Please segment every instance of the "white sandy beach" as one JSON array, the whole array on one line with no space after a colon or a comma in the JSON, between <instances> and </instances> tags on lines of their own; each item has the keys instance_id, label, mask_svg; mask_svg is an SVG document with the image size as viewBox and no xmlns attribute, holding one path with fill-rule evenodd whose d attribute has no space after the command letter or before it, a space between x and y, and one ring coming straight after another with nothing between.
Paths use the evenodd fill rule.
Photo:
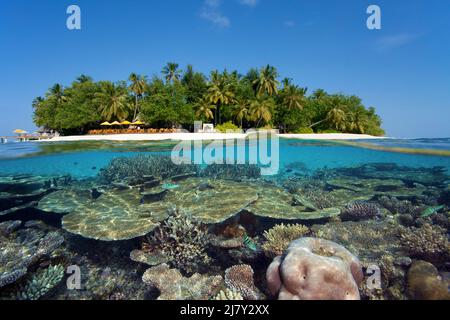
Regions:
<instances>
[{"instance_id":1,"label":"white sandy beach","mask_svg":"<svg viewBox=\"0 0 450 320\"><path fill-rule=\"evenodd\" d=\"M172 140L176 141L195 140L214 140L237 139L245 139L248 135L245 133L183 133L145 134L128 134L106 135L94 135L72 136L63 136L41 141L51 142L72 141L151 141L155 141ZM279 134L279 137L284 138L308 140L355 140L378 139L387 139L384 137L377 137L368 135L354 134L342 134L334 133L332 134Z\"/></svg>"}]
</instances>

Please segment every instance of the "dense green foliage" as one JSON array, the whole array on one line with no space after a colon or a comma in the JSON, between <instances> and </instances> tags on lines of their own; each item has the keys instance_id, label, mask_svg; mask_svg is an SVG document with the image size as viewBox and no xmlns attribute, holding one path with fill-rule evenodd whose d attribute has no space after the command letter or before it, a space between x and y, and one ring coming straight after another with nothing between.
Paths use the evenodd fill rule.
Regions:
<instances>
[{"instance_id":1,"label":"dense green foliage","mask_svg":"<svg viewBox=\"0 0 450 320\"><path fill-rule=\"evenodd\" d=\"M84 133L89 129L98 128L102 121L143 121L153 127L181 127L192 130L194 120L213 122L217 125L225 124L222 128L230 127L249 128L261 127L278 129L282 132L341 132L383 135L380 118L375 112L375 108L366 108L359 97L340 94L330 94L320 89L307 96L307 89L294 85L290 79L278 80L278 71L273 67L268 65L260 70L252 69L244 76L235 71L212 71L208 77L201 73L195 71L190 64L183 73L177 63L169 63L162 69L162 77L155 76L150 81L144 76L132 73L127 82L123 81L115 83L108 81L95 82L89 77L82 75L68 88L56 83L43 97L36 98L33 102L34 120L37 125L48 130L56 130L63 134Z\"/></svg>"}]
</instances>

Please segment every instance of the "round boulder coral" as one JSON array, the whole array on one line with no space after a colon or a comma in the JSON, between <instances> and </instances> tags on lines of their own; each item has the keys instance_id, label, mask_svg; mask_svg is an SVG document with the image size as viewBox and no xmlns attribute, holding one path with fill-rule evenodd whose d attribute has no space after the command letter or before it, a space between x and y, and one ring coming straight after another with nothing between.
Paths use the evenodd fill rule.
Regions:
<instances>
[{"instance_id":1,"label":"round boulder coral","mask_svg":"<svg viewBox=\"0 0 450 320\"><path fill-rule=\"evenodd\" d=\"M269 267L266 273L267 282L270 292L280 300L360 300L358 285L361 282L363 277L361 265L358 259L346 249L342 246L333 242L322 239L305 237L296 240L291 243L284 255L276 257Z\"/></svg>"}]
</instances>

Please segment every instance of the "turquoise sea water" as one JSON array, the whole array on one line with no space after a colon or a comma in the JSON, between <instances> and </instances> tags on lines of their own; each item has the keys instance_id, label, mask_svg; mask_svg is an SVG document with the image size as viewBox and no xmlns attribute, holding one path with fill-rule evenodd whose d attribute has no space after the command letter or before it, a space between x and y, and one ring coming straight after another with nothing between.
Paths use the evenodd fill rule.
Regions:
<instances>
[{"instance_id":1,"label":"turquoise sea water","mask_svg":"<svg viewBox=\"0 0 450 320\"><path fill-rule=\"evenodd\" d=\"M332 255L340 263L350 263L334 250L346 253L356 265L342 267L347 271L337 282L306 286L311 291L300 297L320 296L326 299L415 299L422 298L447 299L450 280L450 246L448 241L450 222L450 139L343 141L307 141L281 138L278 149L270 150L273 161L276 151L279 156L279 171L271 176L260 175L260 166L246 163L238 165L174 164L169 155L178 142L32 142L0 144L0 299L214 299L221 290L229 289L247 299L277 299L279 292L271 289L266 273L274 258L287 252L289 245L303 245L313 239L323 241L313 254L321 257L310 271L325 270L322 279L327 279L327 263L320 264ZM81 272L81 290L67 290L65 269L75 267ZM368 288L367 265L381 269L380 288ZM429 280L431 271L433 290L423 290L419 284ZM246 271L255 279L253 284L239 282ZM204 153L209 141L191 152ZM253 150L244 145L246 160ZM229 157L231 148L217 149ZM364 276L354 275L354 270L359 270ZM293 275L307 280L307 275ZM188 278L197 273L193 282ZM299 266L290 270L304 270ZM407 276L414 271L414 277Z\"/></svg>"},{"instance_id":2,"label":"turquoise sea water","mask_svg":"<svg viewBox=\"0 0 450 320\"><path fill-rule=\"evenodd\" d=\"M16 143L0 144L0 174L31 173L42 175L58 175L69 174L76 178L93 177L114 158L123 156L130 157L138 153L151 154L169 154L176 142L61 142L57 143L27 142L25 143ZM334 142L305 141L286 139L280 139L280 167L285 166L290 163L303 162L306 168L310 170L315 170L328 167L332 168L361 165L367 163L377 163L388 162L415 167L425 167L442 166L450 171L450 158L443 156L434 156L393 152L389 152L389 148L398 147L413 149L429 149L450 151L450 139L383 140L358 141L362 143L368 143L380 146L386 147L386 151L382 152L356 147L347 147Z\"/></svg>"}]
</instances>

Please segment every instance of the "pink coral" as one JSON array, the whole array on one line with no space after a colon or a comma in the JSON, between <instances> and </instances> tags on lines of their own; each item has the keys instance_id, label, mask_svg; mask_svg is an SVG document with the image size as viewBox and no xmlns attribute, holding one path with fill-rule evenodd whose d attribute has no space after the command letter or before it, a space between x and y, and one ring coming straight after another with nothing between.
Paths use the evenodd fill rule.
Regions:
<instances>
[{"instance_id":1,"label":"pink coral","mask_svg":"<svg viewBox=\"0 0 450 320\"><path fill-rule=\"evenodd\" d=\"M278 299L283 300L360 300L358 285L361 282L363 277L361 265L358 259L346 249L342 246L333 242L326 240L314 238L301 238L292 242L284 255L275 258L266 273L268 288L274 296L278 295Z\"/></svg>"}]
</instances>

